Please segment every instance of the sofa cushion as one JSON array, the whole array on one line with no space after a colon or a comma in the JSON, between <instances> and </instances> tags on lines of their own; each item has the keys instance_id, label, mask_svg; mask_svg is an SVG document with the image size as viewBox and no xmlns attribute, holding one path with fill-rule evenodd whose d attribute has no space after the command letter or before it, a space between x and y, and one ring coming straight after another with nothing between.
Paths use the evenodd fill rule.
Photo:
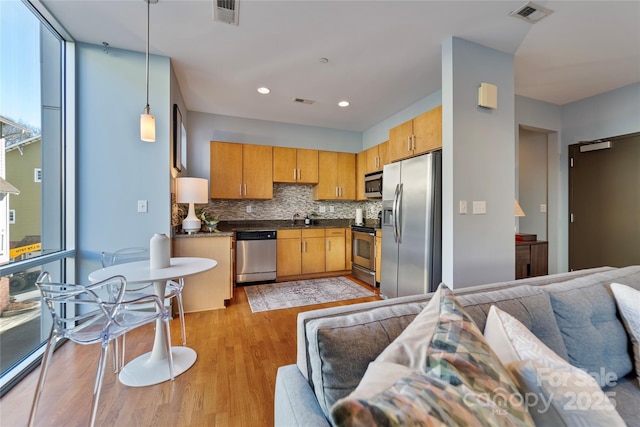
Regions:
<instances>
[{"instance_id":1,"label":"sofa cushion","mask_svg":"<svg viewBox=\"0 0 640 427\"><path fill-rule=\"evenodd\" d=\"M451 292L441 286L431 302L416 319L372 365L353 395L336 403L332 409L332 419L337 426L368 425L436 425L441 424L453 426L485 425L504 426L532 426L533 422L522 403L509 397L517 395L517 389L506 371L488 345L472 319L466 314ZM371 383L381 378L388 379L396 374L391 385L382 391L372 391ZM407 351L417 351L425 358L407 358ZM425 331L423 342L418 344L417 339L421 330ZM411 367L392 362L392 360L408 362ZM387 369L395 364L399 369ZM433 315L438 321L432 325ZM397 341L407 341L406 346Z\"/></svg>"},{"instance_id":2,"label":"sofa cushion","mask_svg":"<svg viewBox=\"0 0 640 427\"><path fill-rule=\"evenodd\" d=\"M567 363L564 368L559 367L551 368L542 365L533 360L526 360L509 363L507 368L517 384L523 399L527 403L529 411L536 425L542 426L567 427L579 426L602 427L625 427L626 423L616 411L614 405L592 377Z\"/></svg>"},{"instance_id":3,"label":"sofa cushion","mask_svg":"<svg viewBox=\"0 0 640 427\"><path fill-rule=\"evenodd\" d=\"M628 334L633 348L635 367L637 377L640 382L640 291L632 288L628 286L617 283L612 283L611 288Z\"/></svg>"},{"instance_id":4,"label":"sofa cushion","mask_svg":"<svg viewBox=\"0 0 640 427\"><path fill-rule=\"evenodd\" d=\"M554 312L568 355L568 359L571 364L592 374L607 377L614 375L618 378L622 378L632 370L632 366L627 336L623 325L617 314L615 302L608 285L613 282L627 284L640 289L640 265L595 274L544 287L549 293Z\"/></svg>"},{"instance_id":5,"label":"sofa cushion","mask_svg":"<svg viewBox=\"0 0 640 427\"><path fill-rule=\"evenodd\" d=\"M557 324L548 294L542 288L529 286L518 286L512 288L467 295L459 295L458 299L466 311L473 319L481 330L485 330L485 324L490 308L494 305L514 317L528 329L556 354L566 360L568 359L567 351Z\"/></svg>"},{"instance_id":6,"label":"sofa cushion","mask_svg":"<svg viewBox=\"0 0 640 427\"><path fill-rule=\"evenodd\" d=\"M640 410L638 409L640 400L640 386L635 375L629 375L620 379L605 390L612 400L616 405L616 409L625 421L628 426L640 426Z\"/></svg>"},{"instance_id":7,"label":"sofa cushion","mask_svg":"<svg viewBox=\"0 0 640 427\"><path fill-rule=\"evenodd\" d=\"M366 371L368 364L378 356L401 332L428 303L421 302L384 306L337 317L324 317L307 322L306 333L308 344L308 360L310 375L309 379L322 409L329 418L329 409L334 402L347 395L355 389Z\"/></svg>"},{"instance_id":8,"label":"sofa cushion","mask_svg":"<svg viewBox=\"0 0 640 427\"><path fill-rule=\"evenodd\" d=\"M585 372L571 365L547 347L520 322L512 316L493 306L489 313L484 333L485 337L515 381L536 425L570 426L577 425L604 426L625 426L624 422L609 399L595 379Z\"/></svg>"}]
</instances>

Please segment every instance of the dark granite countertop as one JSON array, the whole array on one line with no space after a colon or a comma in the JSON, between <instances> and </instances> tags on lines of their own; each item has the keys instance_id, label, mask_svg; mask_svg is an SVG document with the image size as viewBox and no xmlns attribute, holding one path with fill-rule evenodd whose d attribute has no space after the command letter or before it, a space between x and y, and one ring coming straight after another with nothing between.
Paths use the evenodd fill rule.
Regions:
<instances>
[{"instance_id":1,"label":"dark granite countertop","mask_svg":"<svg viewBox=\"0 0 640 427\"><path fill-rule=\"evenodd\" d=\"M297 220L293 222L290 220L257 220L253 221L249 220L239 221L221 221L218 225L218 232L213 233L205 232L200 232L189 235L182 233L176 233L174 237L220 237L233 235L234 232L248 230L270 230L293 229L318 228L324 229L329 228L348 228L355 224L354 219L315 219L311 225L305 225L303 220ZM380 228L380 224L378 220L366 220L364 225L369 227Z\"/></svg>"}]
</instances>

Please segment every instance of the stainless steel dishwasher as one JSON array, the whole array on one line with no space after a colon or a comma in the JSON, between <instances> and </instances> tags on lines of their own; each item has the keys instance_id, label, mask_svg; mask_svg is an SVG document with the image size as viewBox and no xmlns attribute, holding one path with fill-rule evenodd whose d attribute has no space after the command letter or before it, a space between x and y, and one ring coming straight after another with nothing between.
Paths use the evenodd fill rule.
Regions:
<instances>
[{"instance_id":1,"label":"stainless steel dishwasher","mask_svg":"<svg viewBox=\"0 0 640 427\"><path fill-rule=\"evenodd\" d=\"M253 282L272 281L276 279L276 230L259 230L255 231L236 231L236 283L239 284Z\"/></svg>"}]
</instances>

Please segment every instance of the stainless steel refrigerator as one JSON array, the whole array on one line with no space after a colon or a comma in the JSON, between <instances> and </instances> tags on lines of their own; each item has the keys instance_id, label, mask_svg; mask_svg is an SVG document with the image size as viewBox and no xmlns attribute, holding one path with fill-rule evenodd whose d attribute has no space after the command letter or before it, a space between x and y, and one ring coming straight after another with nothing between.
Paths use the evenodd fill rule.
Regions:
<instances>
[{"instance_id":1,"label":"stainless steel refrigerator","mask_svg":"<svg viewBox=\"0 0 640 427\"><path fill-rule=\"evenodd\" d=\"M441 230L441 207L442 195L441 172L441 151L435 151L427 154L384 166L383 175L382 255L380 294L387 298L427 293L435 290L440 283L442 271L441 258L442 235Z\"/></svg>"}]
</instances>

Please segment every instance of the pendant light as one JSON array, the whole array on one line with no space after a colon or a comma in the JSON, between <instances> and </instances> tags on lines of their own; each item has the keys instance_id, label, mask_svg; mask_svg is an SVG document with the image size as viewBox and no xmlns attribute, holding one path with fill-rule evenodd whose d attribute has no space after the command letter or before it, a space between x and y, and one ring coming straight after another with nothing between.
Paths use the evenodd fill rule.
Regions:
<instances>
[{"instance_id":1,"label":"pendant light","mask_svg":"<svg viewBox=\"0 0 640 427\"><path fill-rule=\"evenodd\" d=\"M140 115L140 137L143 142L155 142L155 117L150 114L149 97L149 48L150 6L151 3L155 4L159 0L144 0L147 4L147 26L146 49L146 105L144 109L144 113Z\"/></svg>"}]
</instances>

